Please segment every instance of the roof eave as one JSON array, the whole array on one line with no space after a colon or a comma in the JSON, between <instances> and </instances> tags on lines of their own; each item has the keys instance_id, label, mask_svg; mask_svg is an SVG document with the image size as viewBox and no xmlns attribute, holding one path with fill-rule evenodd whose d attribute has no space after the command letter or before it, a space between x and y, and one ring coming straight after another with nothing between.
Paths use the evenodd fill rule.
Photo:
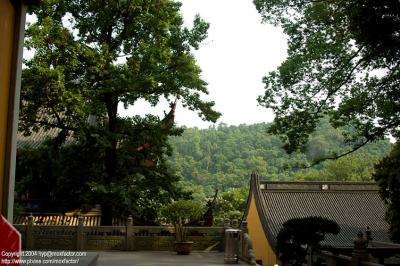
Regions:
<instances>
[{"instance_id":1,"label":"roof eave","mask_svg":"<svg viewBox=\"0 0 400 266\"><path fill-rule=\"evenodd\" d=\"M250 193L253 193L256 207L260 221L261 222L264 233L265 236L268 242L275 254L277 254L276 245L276 241L271 229L268 225L266 218L265 208L262 206L264 203L260 189L260 180L259 175L256 171L251 174L250 187L250 192L249 195L251 195ZM249 207L250 203L250 199L248 199L248 206L246 210L246 214L247 214Z\"/></svg>"}]
</instances>

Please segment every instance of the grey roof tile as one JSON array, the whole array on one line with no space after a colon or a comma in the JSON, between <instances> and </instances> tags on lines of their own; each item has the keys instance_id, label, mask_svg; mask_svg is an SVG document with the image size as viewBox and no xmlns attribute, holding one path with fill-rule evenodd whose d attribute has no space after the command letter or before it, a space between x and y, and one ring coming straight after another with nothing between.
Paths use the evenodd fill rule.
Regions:
<instances>
[{"instance_id":1,"label":"grey roof tile","mask_svg":"<svg viewBox=\"0 0 400 266\"><path fill-rule=\"evenodd\" d=\"M30 136L25 136L22 132L18 132L17 137L17 149L26 148L31 149L35 149L37 148L48 139L52 139L58 136L58 135L61 131L61 130L57 128L53 128L48 130L40 129L36 132L31 132ZM73 139L71 135L67 137L66 143L69 144L73 142Z\"/></svg>"},{"instance_id":2,"label":"grey roof tile","mask_svg":"<svg viewBox=\"0 0 400 266\"><path fill-rule=\"evenodd\" d=\"M258 174L252 174L251 189L254 194L257 208L260 214L260 219L267 237L274 250L276 243L276 238L285 221L295 218L303 218L313 216L318 216L330 219L336 221L341 228L340 233L335 236L327 234L323 244L335 247L349 248L353 247L353 239L355 239L359 231L365 232L367 227L370 227L373 240L377 241L390 242L388 232L389 226L385 219L385 215L387 207L379 195L378 187L375 183L345 182L260 182Z\"/></svg>"},{"instance_id":3,"label":"grey roof tile","mask_svg":"<svg viewBox=\"0 0 400 266\"><path fill-rule=\"evenodd\" d=\"M319 216L333 220L337 222L341 228L340 232L337 236L327 235L325 244L337 247L349 247L353 246L353 240L359 231L365 232L368 225L371 228L373 240L389 242L388 232L388 225L385 219L386 206L380 197L377 191L324 191L318 192L314 191L310 192L304 191L274 191L262 190L261 192L265 205L265 217L272 234L276 238L284 222L293 218L303 218L311 216Z\"/></svg>"}]
</instances>

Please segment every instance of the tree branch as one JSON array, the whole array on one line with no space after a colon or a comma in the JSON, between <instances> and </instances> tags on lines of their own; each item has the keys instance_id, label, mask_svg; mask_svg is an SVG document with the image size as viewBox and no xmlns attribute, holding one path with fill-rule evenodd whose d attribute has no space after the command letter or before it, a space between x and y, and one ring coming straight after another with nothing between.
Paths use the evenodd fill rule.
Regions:
<instances>
[{"instance_id":1,"label":"tree branch","mask_svg":"<svg viewBox=\"0 0 400 266\"><path fill-rule=\"evenodd\" d=\"M324 100L322 100L320 104L315 113L315 114L320 113L322 108L326 103L330 97L331 97L336 94L335 93L339 91L341 87L347 83L350 79L355 70L359 67L362 62L364 62L364 58L361 58L350 70L347 74L347 76L332 90L328 93ZM354 59L355 57L356 56L351 57Z\"/></svg>"},{"instance_id":2,"label":"tree branch","mask_svg":"<svg viewBox=\"0 0 400 266\"><path fill-rule=\"evenodd\" d=\"M314 166L319 164L322 162L329 160L335 160L348 155L358 150L363 147L367 144L373 140L373 138L369 137L371 138L368 138L363 142L351 150L336 156L326 157L315 161L310 165L303 168L306 169L314 167Z\"/></svg>"},{"instance_id":3,"label":"tree branch","mask_svg":"<svg viewBox=\"0 0 400 266\"><path fill-rule=\"evenodd\" d=\"M74 131L74 132L78 130L77 128L67 126L63 124L56 124L46 121L38 120L34 120L36 121L32 121L32 123L40 125L47 126L53 128L57 128L63 130L67 130Z\"/></svg>"}]
</instances>

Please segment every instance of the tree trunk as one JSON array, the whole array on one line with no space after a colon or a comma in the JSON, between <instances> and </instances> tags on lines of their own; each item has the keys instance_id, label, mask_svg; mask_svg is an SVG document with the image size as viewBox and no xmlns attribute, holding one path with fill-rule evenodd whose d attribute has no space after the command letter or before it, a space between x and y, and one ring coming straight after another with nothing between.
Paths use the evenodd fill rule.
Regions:
<instances>
[{"instance_id":1,"label":"tree trunk","mask_svg":"<svg viewBox=\"0 0 400 266\"><path fill-rule=\"evenodd\" d=\"M117 132L117 114L118 102L117 98L110 93L108 93L104 96L104 100L106 105L108 117L108 130L110 134L109 137L110 146L105 149L105 165L106 173L105 182L105 186L109 186L116 178L117 166L117 139L114 137ZM101 225L112 225L112 218L113 212L112 199L107 197L103 201Z\"/></svg>"},{"instance_id":2,"label":"tree trunk","mask_svg":"<svg viewBox=\"0 0 400 266\"><path fill-rule=\"evenodd\" d=\"M102 205L102 209L101 224L99 225L104 226L111 226L112 224L112 203L111 205L109 201L103 201Z\"/></svg>"}]
</instances>

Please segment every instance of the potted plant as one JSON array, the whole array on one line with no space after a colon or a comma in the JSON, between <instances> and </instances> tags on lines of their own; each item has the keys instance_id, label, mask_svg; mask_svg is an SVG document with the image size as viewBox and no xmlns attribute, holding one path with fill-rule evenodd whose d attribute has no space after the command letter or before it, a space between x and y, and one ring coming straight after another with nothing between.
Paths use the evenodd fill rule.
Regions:
<instances>
[{"instance_id":1,"label":"potted plant","mask_svg":"<svg viewBox=\"0 0 400 266\"><path fill-rule=\"evenodd\" d=\"M193 242L191 241L187 241L187 231L185 225L192 221L198 220L202 214L202 208L192 200L179 200L171 203L166 206L162 209L163 216L170 222L174 225L175 229L176 238L175 245L175 249L179 255L187 255L191 253Z\"/></svg>"}]
</instances>

